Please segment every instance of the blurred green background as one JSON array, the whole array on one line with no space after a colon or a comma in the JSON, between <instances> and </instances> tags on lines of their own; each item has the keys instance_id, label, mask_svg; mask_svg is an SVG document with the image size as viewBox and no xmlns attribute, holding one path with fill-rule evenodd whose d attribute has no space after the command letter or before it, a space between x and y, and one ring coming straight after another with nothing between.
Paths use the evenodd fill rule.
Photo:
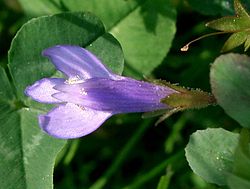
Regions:
<instances>
[{"instance_id":1,"label":"blurred green background","mask_svg":"<svg viewBox=\"0 0 250 189\"><path fill-rule=\"evenodd\" d=\"M193 173L189 167L184 155L184 149L189 139L190 134L198 130L210 127L221 127L231 130L237 128L238 124L226 115L220 107L215 106L200 110L193 110L177 113L155 127L154 124L158 118L141 119L141 114L136 114L116 115L111 118L97 131L85 137L75 140L69 140L66 146L58 156L54 173L54 187L58 189L99 188L116 189L116 188L168 188L172 189L177 188L219 188L215 186L207 183ZM173 0L172 2L177 11L176 26L177 30L169 52L165 57L162 63L149 76L153 78L162 79L188 87L199 88L206 91L210 91L209 76L210 65L216 57L220 55L220 50L228 36L222 35L206 38L193 44L188 52L181 52L180 49L184 44L195 38L212 31L205 27L205 23L227 13L231 15L232 11L211 14L203 11L197 12L191 1ZM7 60L7 54L11 41L20 27L28 20L38 15L25 12L23 6L16 0L0 0L0 66L6 68ZM125 61L125 70L124 74L137 78L141 78L142 74L132 71L127 67ZM161 187L159 183L161 179L165 179L166 184ZM242 46L234 51L242 52Z\"/></svg>"}]
</instances>

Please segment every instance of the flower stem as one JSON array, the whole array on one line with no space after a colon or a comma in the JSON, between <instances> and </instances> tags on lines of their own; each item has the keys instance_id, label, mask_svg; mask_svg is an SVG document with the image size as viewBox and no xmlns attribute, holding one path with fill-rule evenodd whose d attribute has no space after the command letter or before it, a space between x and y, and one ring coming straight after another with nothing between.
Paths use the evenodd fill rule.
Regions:
<instances>
[{"instance_id":1,"label":"flower stem","mask_svg":"<svg viewBox=\"0 0 250 189\"><path fill-rule=\"evenodd\" d=\"M233 33L229 31L220 31L218 32L217 32L206 34L195 39L189 42L180 49L182 51L188 51L189 50L189 46L193 43L204 38L216 35L222 34Z\"/></svg>"},{"instance_id":2,"label":"flower stem","mask_svg":"<svg viewBox=\"0 0 250 189\"><path fill-rule=\"evenodd\" d=\"M145 174L141 175L140 174L140 179L135 179L135 182L123 188L124 189L135 189L139 188L144 184L153 178L159 175L166 169L168 165L176 163L176 164L180 164L180 160L183 159L184 159L184 150L181 150L175 154L159 164L154 168L150 171L147 171Z\"/></svg>"},{"instance_id":3,"label":"flower stem","mask_svg":"<svg viewBox=\"0 0 250 189\"><path fill-rule=\"evenodd\" d=\"M143 135L143 134L148 127L153 124L153 120L144 120L141 125L138 126L138 129L137 129L132 137L126 144L120 152L115 159L113 163L109 168L90 188L91 189L100 189L104 187L104 186L112 176L120 167L124 161L125 160L126 160L128 155L136 144L140 139Z\"/></svg>"}]
</instances>

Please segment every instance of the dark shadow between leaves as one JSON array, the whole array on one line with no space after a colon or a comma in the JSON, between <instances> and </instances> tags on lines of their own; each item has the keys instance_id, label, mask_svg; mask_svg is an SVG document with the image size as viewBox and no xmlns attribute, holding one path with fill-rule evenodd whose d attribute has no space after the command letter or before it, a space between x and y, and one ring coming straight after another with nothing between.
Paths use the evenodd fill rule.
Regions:
<instances>
[{"instance_id":1,"label":"dark shadow between leaves","mask_svg":"<svg viewBox=\"0 0 250 189\"><path fill-rule=\"evenodd\" d=\"M146 30L155 34L156 32L156 27L158 23L159 16L161 15L172 20L174 20L176 15L174 10L171 5L171 4L163 0L149 1L149 0L145 2L144 3L141 7L140 12L141 16L142 15Z\"/></svg>"},{"instance_id":2,"label":"dark shadow between leaves","mask_svg":"<svg viewBox=\"0 0 250 189\"><path fill-rule=\"evenodd\" d=\"M101 21L95 21L96 23L94 24L90 22L85 19L79 18L78 16L71 14L71 16L69 17L62 14L58 14L58 17L71 23L81 28L83 28L90 32L91 33L95 33L99 30L99 36L103 35L105 32L104 26L102 25ZM94 39L89 39L91 40L86 44L83 46L87 46L92 43L95 39L94 37ZM85 14L91 14L87 12L86 12ZM97 29L98 27L98 30Z\"/></svg>"},{"instance_id":3,"label":"dark shadow between leaves","mask_svg":"<svg viewBox=\"0 0 250 189\"><path fill-rule=\"evenodd\" d=\"M54 7L58 10L63 12L68 11L70 11L69 8L66 7L62 0L61 0L58 2L55 0L51 0L47 1L43 1L43 3L47 6L45 7L50 7L49 4Z\"/></svg>"}]
</instances>

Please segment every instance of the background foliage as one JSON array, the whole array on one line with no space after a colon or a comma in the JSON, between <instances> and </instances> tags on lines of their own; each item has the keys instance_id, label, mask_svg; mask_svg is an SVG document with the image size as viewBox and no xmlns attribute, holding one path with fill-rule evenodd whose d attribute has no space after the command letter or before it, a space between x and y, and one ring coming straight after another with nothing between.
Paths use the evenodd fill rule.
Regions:
<instances>
[{"instance_id":1,"label":"background foliage","mask_svg":"<svg viewBox=\"0 0 250 189\"><path fill-rule=\"evenodd\" d=\"M248 166L250 161L249 144L249 133L247 129L238 134L242 127L249 128L249 76L250 70L248 52L244 55L234 54L220 55L220 51L228 36L221 35L203 39L194 44L188 52L180 52L180 48L186 43L196 37L212 31L205 27L205 23L221 16L234 14L233 0L212 0L206 1L188 0L30 0L1 0L0 5L0 160L0 186L4 188L53 188L63 189L90 188L94 189L103 188L156 188L160 189L173 188L207 188L234 187L248 188L250 180ZM123 75L139 78L145 77L162 79L188 87L197 88L215 93L219 105L200 110L193 110L177 113L155 127L153 127L158 118L142 119L140 114L117 115L108 120L98 131L80 139L64 141L52 138L41 132L36 119L37 115L46 111L51 107L34 102L24 96L23 91L26 86L43 77L48 77L59 74L48 61L40 55L42 50L56 44L72 44L84 46L93 52L115 72L121 74L124 67ZM250 0L241 0L246 8L250 7ZM233 52L244 53L244 47L239 47Z\"/></svg>"}]
</instances>

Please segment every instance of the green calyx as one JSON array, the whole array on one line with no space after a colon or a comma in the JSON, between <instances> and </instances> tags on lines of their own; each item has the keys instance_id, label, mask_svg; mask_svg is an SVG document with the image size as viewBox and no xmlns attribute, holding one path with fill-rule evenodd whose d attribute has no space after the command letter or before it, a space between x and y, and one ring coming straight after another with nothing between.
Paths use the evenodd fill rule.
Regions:
<instances>
[{"instance_id":1,"label":"green calyx","mask_svg":"<svg viewBox=\"0 0 250 189\"><path fill-rule=\"evenodd\" d=\"M170 95L165 98L162 99L161 102L167 104L167 105L172 107L172 108L181 110L190 109L197 109L206 107L210 105L216 105L216 101L213 95L207 92L205 92L199 89L186 89L186 88L175 85L173 85L169 83L167 83L167 86L172 88L178 91L180 93L175 93Z\"/></svg>"}]
</instances>

